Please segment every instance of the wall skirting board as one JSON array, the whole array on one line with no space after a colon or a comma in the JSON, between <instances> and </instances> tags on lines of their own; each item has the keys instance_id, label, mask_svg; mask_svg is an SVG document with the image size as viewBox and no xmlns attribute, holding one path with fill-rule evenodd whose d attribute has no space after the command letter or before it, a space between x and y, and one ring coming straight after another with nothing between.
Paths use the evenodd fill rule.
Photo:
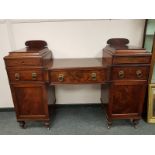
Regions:
<instances>
[{"instance_id":1,"label":"wall skirting board","mask_svg":"<svg viewBox=\"0 0 155 155\"><path fill-rule=\"evenodd\" d=\"M103 105L104 104L97 103L93 103L89 104L83 103L84 104L79 103L81 104L57 104L56 103L55 108L63 108L64 110L64 108L68 109L71 108L75 108L76 110L76 107L81 107L85 108L94 107L99 107ZM16 110L12 107L7 107L5 108L0 108L0 112L12 112ZM49 108L50 110L50 106L49 104ZM107 104L106 102L105 104Z\"/></svg>"}]
</instances>

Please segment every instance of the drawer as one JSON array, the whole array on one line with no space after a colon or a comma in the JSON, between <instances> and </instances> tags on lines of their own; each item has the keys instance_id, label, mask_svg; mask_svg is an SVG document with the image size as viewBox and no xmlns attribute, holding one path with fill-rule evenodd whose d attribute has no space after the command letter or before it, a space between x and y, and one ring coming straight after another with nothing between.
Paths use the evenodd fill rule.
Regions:
<instances>
[{"instance_id":1,"label":"drawer","mask_svg":"<svg viewBox=\"0 0 155 155\"><path fill-rule=\"evenodd\" d=\"M24 58L22 59L7 59L5 60L6 66L10 67L13 66L41 66L42 64L42 63L41 59L33 58Z\"/></svg>"},{"instance_id":2,"label":"drawer","mask_svg":"<svg viewBox=\"0 0 155 155\"><path fill-rule=\"evenodd\" d=\"M74 84L78 83L76 84L83 83L101 83L105 82L105 81L107 78L106 72L102 69L92 70L77 70L77 68L75 72L75 70L66 69L68 70L64 69L66 70L54 70L50 71L50 80L52 84L56 84L58 83L63 84L67 83L65 84Z\"/></svg>"},{"instance_id":3,"label":"drawer","mask_svg":"<svg viewBox=\"0 0 155 155\"><path fill-rule=\"evenodd\" d=\"M8 74L8 76L10 81L15 81L13 82L17 81L15 82L20 81L42 81L43 79L43 71L37 70L16 70L10 71L9 69Z\"/></svg>"},{"instance_id":4,"label":"drawer","mask_svg":"<svg viewBox=\"0 0 155 155\"><path fill-rule=\"evenodd\" d=\"M151 57L149 56L150 57L142 56L127 56L129 57L121 56L116 56L114 57L113 58L113 64L133 64L138 63L143 64L141 63L148 64L151 62Z\"/></svg>"},{"instance_id":5,"label":"drawer","mask_svg":"<svg viewBox=\"0 0 155 155\"><path fill-rule=\"evenodd\" d=\"M129 67L113 67L111 77L111 79L116 80L147 80L148 78L149 71L149 67L145 66L147 67L142 66L144 67L131 66Z\"/></svg>"}]
</instances>

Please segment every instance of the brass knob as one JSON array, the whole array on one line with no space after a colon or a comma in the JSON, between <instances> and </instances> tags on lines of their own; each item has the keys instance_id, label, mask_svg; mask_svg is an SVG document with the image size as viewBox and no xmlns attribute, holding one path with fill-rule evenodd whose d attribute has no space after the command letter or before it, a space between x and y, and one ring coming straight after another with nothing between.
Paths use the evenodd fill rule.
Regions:
<instances>
[{"instance_id":1,"label":"brass knob","mask_svg":"<svg viewBox=\"0 0 155 155\"><path fill-rule=\"evenodd\" d=\"M64 81L64 75L63 74L59 74L58 79L60 82Z\"/></svg>"},{"instance_id":2,"label":"brass knob","mask_svg":"<svg viewBox=\"0 0 155 155\"><path fill-rule=\"evenodd\" d=\"M20 74L19 73L15 73L15 79L18 80L20 79Z\"/></svg>"},{"instance_id":3,"label":"brass knob","mask_svg":"<svg viewBox=\"0 0 155 155\"><path fill-rule=\"evenodd\" d=\"M37 73L33 72L32 75L32 80L36 80L37 76Z\"/></svg>"},{"instance_id":4,"label":"brass knob","mask_svg":"<svg viewBox=\"0 0 155 155\"><path fill-rule=\"evenodd\" d=\"M118 76L119 74L119 78L124 78L125 76L125 74L123 70L121 70L120 72L119 70Z\"/></svg>"},{"instance_id":5,"label":"brass knob","mask_svg":"<svg viewBox=\"0 0 155 155\"><path fill-rule=\"evenodd\" d=\"M92 80L96 80L96 73L91 73L91 78Z\"/></svg>"},{"instance_id":6,"label":"brass knob","mask_svg":"<svg viewBox=\"0 0 155 155\"><path fill-rule=\"evenodd\" d=\"M141 70L137 70L136 73L137 77L140 78L142 77L142 71Z\"/></svg>"}]
</instances>

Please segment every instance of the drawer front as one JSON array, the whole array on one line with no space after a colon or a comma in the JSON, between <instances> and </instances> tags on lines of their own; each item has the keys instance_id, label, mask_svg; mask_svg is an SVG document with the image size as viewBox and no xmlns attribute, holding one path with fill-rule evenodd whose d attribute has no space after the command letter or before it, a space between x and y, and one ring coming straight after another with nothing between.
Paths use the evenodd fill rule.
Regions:
<instances>
[{"instance_id":1,"label":"drawer front","mask_svg":"<svg viewBox=\"0 0 155 155\"><path fill-rule=\"evenodd\" d=\"M43 79L43 71L37 70L16 70L12 71L8 71L8 76L10 81L14 82L17 81L15 82L22 81L42 81Z\"/></svg>"},{"instance_id":2,"label":"drawer front","mask_svg":"<svg viewBox=\"0 0 155 155\"><path fill-rule=\"evenodd\" d=\"M77 71L73 70L55 70L50 72L50 80L52 84L63 84L67 83L65 84L87 83L101 83L105 82L106 78L107 78L106 74L104 70L75 70Z\"/></svg>"},{"instance_id":3,"label":"drawer front","mask_svg":"<svg viewBox=\"0 0 155 155\"><path fill-rule=\"evenodd\" d=\"M126 57L114 57L113 60L113 64L131 64L140 63L149 64L151 61L151 57L141 56L138 57L137 55L137 57L133 56L130 56Z\"/></svg>"},{"instance_id":4,"label":"drawer front","mask_svg":"<svg viewBox=\"0 0 155 155\"><path fill-rule=\"evenodd\" d=\"M42 63L41 59L31 58L25 59L27 58L22 58L24 59L6 59L5 62L6 62L6 66L10 66L8 67L13 66L41 66L42 64Z\"/></svg>"},{"instance_id":5,"label":"drawer front","mask_svg":"<svg viewBox=\"0 0 155 155\"><path fill-rule=\"evenodd\" d=\"M131 66L133 67L129 66L131 67L113 67L111 77L114 80L147 80L148 78L149 71L149 67L139 67Z\"/></svg>"}]
</instances>

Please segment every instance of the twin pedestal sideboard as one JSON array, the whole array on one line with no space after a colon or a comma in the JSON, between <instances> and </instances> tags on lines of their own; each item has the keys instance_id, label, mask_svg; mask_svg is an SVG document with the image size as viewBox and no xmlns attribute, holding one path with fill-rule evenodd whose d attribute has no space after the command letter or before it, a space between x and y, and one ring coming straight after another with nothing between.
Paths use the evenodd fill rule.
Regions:
<instances>
[{"instance_id":1,"label":"twin pedestal sideboard","mask_svg":"<svg viewBox=\"0 0 155 155\"><path fill-rule=\"evenodd\" d=\"M101 103L105 102L103 96L104 91L104 87L109 87L109 103L104 106L106 113L108 129L110 128L113 119L129 119L133 124L136 127L141 117L147 85L149 70L151 59L151 54L144 49L140 48L132 48L128 46L129 40L122 38L112 38L107 41L107 46L103 50L103 54L102 58L71 59L53 59L51 50L50 52L45 41L38 40L28 41L24 44L27 46L23 49L16 51L10 52L9 55L4 57L7 72L16 114L17 120L23 129L26 121L43 121L46 127L50 127L49 105L51 105L51 110L54 110L54 105L56 101L55 94L55 85L64 84L101 84Z\"/></svg>"}]
</instances>

